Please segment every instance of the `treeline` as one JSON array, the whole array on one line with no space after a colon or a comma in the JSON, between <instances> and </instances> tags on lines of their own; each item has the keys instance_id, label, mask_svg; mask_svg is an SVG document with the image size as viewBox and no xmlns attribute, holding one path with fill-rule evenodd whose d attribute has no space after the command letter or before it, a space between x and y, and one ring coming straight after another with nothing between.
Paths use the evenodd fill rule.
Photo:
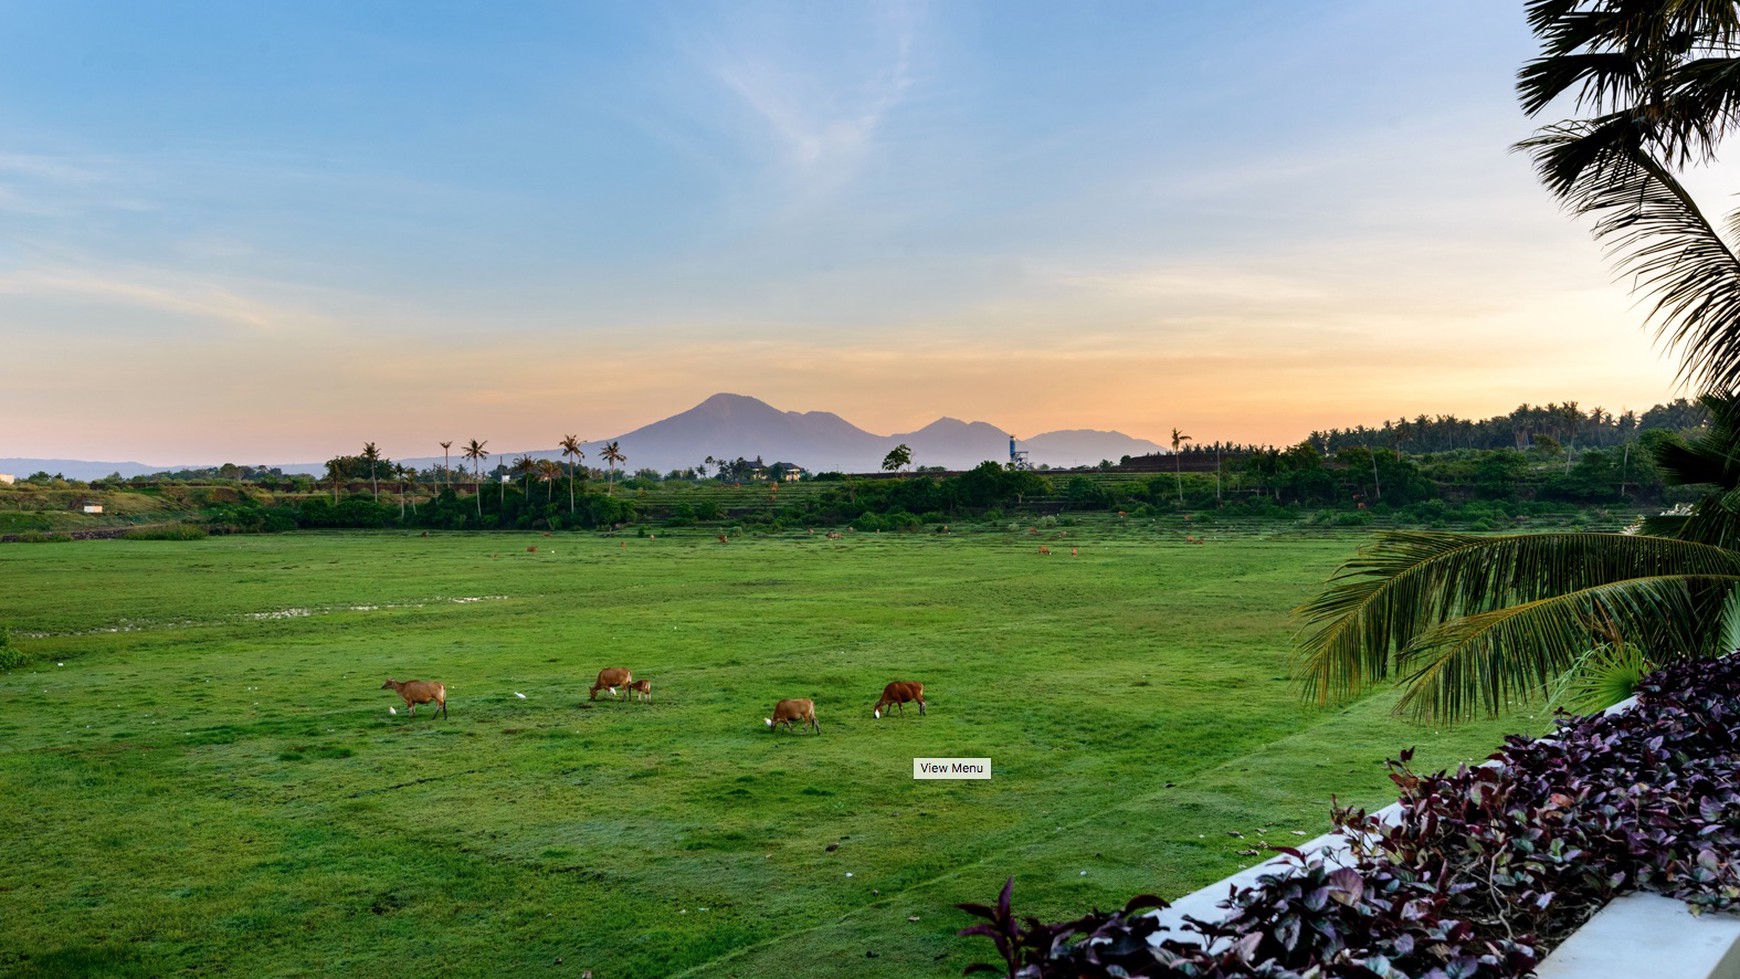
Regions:
<instances>
[{"instance_id":1,"label":"treeline","mask_svg":"<svg viewBox=\"0 0 1740 979\"><path fill-rule=\"evenodd\" d=\"M1443 520L1495 522L1520 515L1586 508L1659 508L1676 502L1653 463L1653 448L1678 436L1658 430L1644 433L1634 444L1575 452L1538 443L1532 450L1461 450L1423 455L1354 446L1326 455L1310 443L1247 453L1207 472L1035 472L987 462L963 474L917 473L902 477L820 474L796 483L662 480L650 472L608 481L590 479L583 467L547 480L536 474L434 486L369 476L344 464L333 468L338 479L310 492L275 492L240 482L115 487L174 500L217 532L287 531L302 528L383 528L465 530L548 530L729 524L773 527L854 527L862 531L901 530L972 520L989 521L1090 511L1124 511L1136 516L1182 513L1288 520L1334 512L1359 520L1392 513L1429 525ZM81 499L66 494L63 508Z\"/></svg>"},{"instance_id":2,"label":"treeline","mask_svg":"<svg viewBox=\"0 0 1740 979\"><path fill-rule=\"evenodd\" d=\"M1650 430L1681 431L1700 427L1708 421L1707 411L1697 403L1683 398L1654 406L1641 414L1629 410L1617 415L1598 407L1585 411L1575 402L1537 406L1524 404L1508 414L1477 421L1449 415L1421 416L1385 421L1381 427L1334 428L1311 433L1306 440L1328 454L1356 446L1402 450L1414 453L1433 453L1467 449L1530 449L1544 444L1552 447L1609 448L1624 445Z\"/></svg>"},{"instance_id":3,"label":"treeline","mask_svg":"<svg viewBox=\"0 0 1740 979\"><path fill-rule=\"evenodd\" d=\"M571 500L533 490L530 494L507 484L492 486L485 483L482 492L461 495L455 487L442 487L432 497L390 493L384 501L364 492L341 495L322 493L298 499L259 500L250 496L204 508L202 519L213 532L281 532L304 528L487 530L546 530L607 528L635 521L640 516L634 501L590 489L576 492Z\"/></svg>"}]
</instances>

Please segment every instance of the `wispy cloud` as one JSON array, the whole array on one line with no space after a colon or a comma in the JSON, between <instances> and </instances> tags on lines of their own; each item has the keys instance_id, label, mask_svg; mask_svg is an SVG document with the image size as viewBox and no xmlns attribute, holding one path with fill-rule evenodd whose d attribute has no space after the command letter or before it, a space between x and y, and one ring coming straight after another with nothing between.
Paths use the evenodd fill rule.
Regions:
<instances>
[{"instance_id":1,"label":"wispy cloud","mask_svg":"<svg viewBox=\"0 0 1740 979\"><path fill-rule=\"evenodd\" d=\"M43 217L66 217L95 209L148 210L152 205L130 187L129 169L111 158L68 156L0 151L0 212Z\"/></svg>"},{"instance_id":2,"label":"wispy cloud","mask_svg":"<svg viewBox=\"0 0 1740 979\"><path fill-rule=\"evenodd\" d=\"M822 63L762 40L744 40L730 48L704 56L715 79L752 112L781 147L784 162L801 172L838 174L854 167L873 150L887 117L904 101L914 84L912 58L920 17L917 6L898 4L882 9L872 38L871 63L866 66Z\"/></svg>"},{"instance_id":3,"label":"wispy cloud","mask_svg":"<svg viewBox=\"0 0 1740 979\"><path fill-rule=\"evenodd\" d=\"M0 295L115 305L190 316L268 334L326 324L326 318L309 310L260 299L232 286L160 268L34 268L0 275Z\"/></svg>"}]
</instances>

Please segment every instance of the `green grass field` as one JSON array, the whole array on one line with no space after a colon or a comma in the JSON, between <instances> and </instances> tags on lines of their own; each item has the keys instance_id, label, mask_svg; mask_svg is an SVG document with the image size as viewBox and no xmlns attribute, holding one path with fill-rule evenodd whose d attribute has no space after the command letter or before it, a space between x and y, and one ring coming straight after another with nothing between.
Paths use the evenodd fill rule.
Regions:
<instances>
[{"instance_id":1,"label":"green grass field","mask_svg":"<svg viewBox=\"0 0 1740 979\"><path fill-rule=\"evenodd\" d=\"M1300 707L1287 678L1289 614L1359 542L1355 536L1217 540L1196 547L1106 527L1076 527L1043 558L1028 534L773 536L717 543L710 534L622 540L586 535L301 535L0 545L0 614L31 661L0 679L0 973L23 976L380 975L403 970L449 976L947 976L992 953L988 942L953 937L969 921L953 904L989 900L1013 873L1019 911L1059 918L1150 891L1176 897L1257 859L1236 851L1326 829L1330 795L1374 806L1392 798L1381 760L1412 744L1429 767L1485 754L1505 729L1545 727L1527 716L1441 733L1393 719L1383 695L1336 711ZM620 664L653 681L656 703L584 702L596 670ZM408 717L383 677L444 680L451 718ZM914 756L990 756L991 782L913 781ZM872 720L871 704L889 679L923 680L931 713ZM761 722L779 697L814 697L822 735L771 734Z\"/></svg>"}]
</instances>

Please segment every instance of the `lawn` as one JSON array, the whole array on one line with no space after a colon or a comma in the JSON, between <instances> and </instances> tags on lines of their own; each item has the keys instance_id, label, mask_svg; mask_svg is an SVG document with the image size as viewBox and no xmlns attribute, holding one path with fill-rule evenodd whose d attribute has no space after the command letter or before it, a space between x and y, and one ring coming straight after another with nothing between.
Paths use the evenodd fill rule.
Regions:
<instances>
[{"instance_id":1,"label":"lawn","mask_svg":"<svg viewBox=\"0 0 1740 979\"><path fill-rule=\"evenodd\" d=\"M1110 522L1058 531L899 535L680 536L331 534L0 545L0 614L31 661L0 679L0 973L16 975L379 975L403 969L457 976L950 976L991 948L952 934L970 922L953 904L989 900L1012 873L1021 911L1058 918L1150 891L1176 897L1259 858L1238 851L1324 831L1331 797L1377 805L1389 796L1382 759L1411 744L1430 767L1482 755L1509 728L1542 729L1539 717L1440 732L1393 719L1386 695L1332 711L1301 707L1287 679L1289 613L1357 546L1357 536L1211 538L1204 546ZM653 681L654 704L586 698L598 668L622 665ZM409 716L383 678L445 681L451 717ZM913 757L990 757L991 781L914 781ZM813 697L822 734L769 733L762 721L779 697ZM931 713L870 717L882 685L893 678L924 681Z\"/></svg>"}]
</instances>

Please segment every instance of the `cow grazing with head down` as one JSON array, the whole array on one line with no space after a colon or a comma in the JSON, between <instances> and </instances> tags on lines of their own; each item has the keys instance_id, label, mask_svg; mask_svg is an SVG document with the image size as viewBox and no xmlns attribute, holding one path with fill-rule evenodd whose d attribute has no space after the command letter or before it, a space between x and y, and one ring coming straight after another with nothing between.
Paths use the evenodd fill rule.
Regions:
<instances>
[{"instance_id":1,"label":"cow grazing with head down","mask_svg":"<svg viewBox=\"0 0 1740 979\"><path fill-rule=\"evenodd\" d=\"M406 703L411 716L414 716L416 704L434 703L436 712L443 717L447 716L444 684L438 682L414 680L410 681L399 681L387 678L380 689L394 689Z\"/></svg>"},{"instance_id":2,"label":"cow grazing with head down","mask_svg":"<svg viewBox=\"0 0 1740 979\"><path fill-rule=\"evenodd\" d=\"M590 699L596 701L599 690L608 689L612 697L617 697L617 687L626 686L632 682L632 670L625 668L607 668L600 671L594 685L590 688Z\"/></svg>"},{"instance_id":3,"label":"cow grazing with head down","mask_svg":"<svg viewBox=\"0 0 1740 979\"><path fill-rule=\"evenodd\" d=\"M914 681L896 681L888 683L873 711L873 716L878 719L885 713L885 708L890 705L897 706L903 715L905 702L916 702L921 716L926 712L923 683Z\"/></svg>"},{"instance_id":4,"label":"cow grazing with head down","mask_svg":"<svg viewBox=\"0 0 1740 979\"><path fill-rule=\"evenodd\" d=\"M800 734L805 727L812 727L819 734L819 724L816 720L813 701L809 699L783 699L777 703L772 717L765 718L765 722L770 729L775 730L782 725L789 728L793 722L798 723Z\"/></svg>"}]
</instances>

